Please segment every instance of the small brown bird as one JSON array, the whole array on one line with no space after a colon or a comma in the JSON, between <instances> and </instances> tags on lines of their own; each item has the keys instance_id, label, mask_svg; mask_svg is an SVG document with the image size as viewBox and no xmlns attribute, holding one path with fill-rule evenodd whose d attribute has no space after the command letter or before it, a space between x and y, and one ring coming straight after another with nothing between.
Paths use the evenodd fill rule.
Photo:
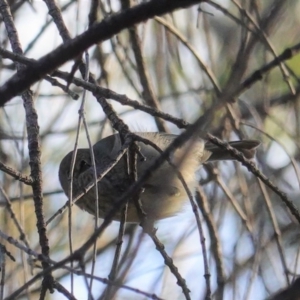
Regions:
<instances>
[{"instance_id":1,"label":"small brown bird","mask_svg":"<svg viewBox=\"0 0 300 300\"><path fill-rule=\"evenodd\" d=\"M149 218L156 220L167 218L172 216L179 212L188 200L187 194L174 169L168 162L165 162L154 172L144 185L144 190L140 197L143 209ZM218 147L199 138L195 141L186 143L183 147L176 149L170 158L171 162L175 165L182 175L189 188L193 191L197 184L195 173L201 164L207 161L220 160L228 160L233 159L228 152ZM109 212L116 202L128 188L130 184L125 167L125 158L123 157L98 183L98 195L99 217L103 218ZM92 166L90 151L89 149L78 149L73 172L73 196L83 191L86 186L93 181L94 172ZM96 143L93 147L97 172L98 173L105 169L108 163L116 158L118 151L122 148L119 134L114 134L103 139ZM142 154L147 160L137 160L137 172L139 177L149 167L160 154L158 151L143 143L137 142ZM178 136L170 134L147 132L140 132L136 134L151 141L157 145L161 150L165 150L173 141ZM64 191L67 197L69 193L70 177L70 170L73 152L69 152L63 159L60 165L59 172L59 180ZM252 159L259 142L254 140L243 140L245 141L230 142L230 146L235 148L244 154L246 158ZM92 188L75 203L81 208L95 215L95 188ZM127 222L140 222L134 203L129 201L127 216ZM115 215L115 220L120 220L121 210Z\"/></svg>"}]
</instances>

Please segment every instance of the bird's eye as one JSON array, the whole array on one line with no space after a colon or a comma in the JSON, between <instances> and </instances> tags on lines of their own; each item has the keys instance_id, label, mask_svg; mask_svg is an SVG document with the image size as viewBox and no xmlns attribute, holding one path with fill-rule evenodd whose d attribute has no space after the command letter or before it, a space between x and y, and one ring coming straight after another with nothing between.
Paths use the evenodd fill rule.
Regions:
<instances>
[{"instance_id":1,"label":"bird's eye","mask_svg":"<svg viewBox=\"0 0 300 300\"><path fill-rule=\"evenodd\" d=\"M81 160L79 164L79 173L83 173L84 172L92 166L87 162L85 160Z\"/></svg>"}]
</instances>

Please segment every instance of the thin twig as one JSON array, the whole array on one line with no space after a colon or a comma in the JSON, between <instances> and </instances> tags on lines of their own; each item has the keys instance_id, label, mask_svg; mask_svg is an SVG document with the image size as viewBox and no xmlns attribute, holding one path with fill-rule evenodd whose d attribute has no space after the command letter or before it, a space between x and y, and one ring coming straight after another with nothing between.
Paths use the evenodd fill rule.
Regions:
<instances>
[{"instance_id":1,"label":"thin twig","mask_svg":"<svg viewBox=\"0 0 300 300\"><path fill-rule=\"evenodd\" d=\"M33 179L28 176L24 175L10 167L0 162L0 170L1 170L21 182L31 186L33 183Z\"/></svg>"},{"instance_id":2,"label":"thin twig","mask_svg":"<svg viewBox=\"0 0 300 300\"><path fill-rule=\"evenodd\" d=\"M300 224L300 215L298 210L295 206L292 201L288 199L287 195L283 192L275 185L258 169L257 168L253 162L245 158L244 155L232 147L229 146L229 144L224 142L213 136L207 133L207 137L209 141L218 146L229 152L234 158L242 163L247 169L264 182L265 186L266 185L274 191L282 200L286 205L297 220Z\"/></svg>"}]
</instances>

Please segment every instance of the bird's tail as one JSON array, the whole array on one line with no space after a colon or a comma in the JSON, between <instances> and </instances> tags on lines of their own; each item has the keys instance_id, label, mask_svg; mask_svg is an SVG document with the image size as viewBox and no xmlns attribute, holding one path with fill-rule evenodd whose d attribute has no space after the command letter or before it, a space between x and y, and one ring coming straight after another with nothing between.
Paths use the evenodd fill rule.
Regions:
<instances>
[{"instance_id":1,"label":"bird's tail","mask_svg":"<svg viewBox=\"0 0 300 300\"><path fill-rule=\"evenodd\" d=\"M260 143L260 142L256 140L245 140L243 141L239 141L229 142L229 145L234 148L243 153L243 155L248 159L252 159L255 155L257 146L258 147ZM223 160L231 160L235 159L230 155L230 153L222 148L215 145L209 142L208 141L205 145L205 150L209 151L211 154L209 157L208 161Z\"/></svg>"}]
</instances>

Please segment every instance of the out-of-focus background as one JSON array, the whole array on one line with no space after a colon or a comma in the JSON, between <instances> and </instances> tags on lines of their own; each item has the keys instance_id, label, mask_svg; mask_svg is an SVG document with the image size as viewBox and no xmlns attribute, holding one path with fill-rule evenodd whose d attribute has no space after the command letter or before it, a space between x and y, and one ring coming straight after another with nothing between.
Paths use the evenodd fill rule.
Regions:
<instances>
[{"instance_id":1,"label":"out-of-focus background","mask_svg":"<svg viewBox=\"0 0 300 300\"><path fill-rule=\"evenodd\" d=\"M89 70L96 78L98 85L142 104L152 106L146 86L152 93L157 109L191 123L213 109L212 113L202 128L223 140L256 139L261 141L255 160L257 166L296 206L300 207L299 188L300 131L299 72L300 62L297 47L288 61L276 62L276 58L286 50L299 44L300 4L297 0L249 1L208 1L155 18L123 31L104 42L89 48ZM238 162L223 162L206 165L199 170L199 178L203 191L203 201L206 205L199 210L205 241L201 241L193 212L188 201L184 211L176 216L156 223L157 235L191 292L191 299L204 299L210 295L213 299L263 299L292 283L299 273L300 225L281 198ZM70 90L80 96L77 102L58 87L43 80L31 87L40 128L44 215L47 221L67 200L58 182L58 167L62 157L74 148L83 88L70 84ZM109 299L150 299L152 294L163 299L185 299L180 287L151 240L138 225L126 225L116 280L118 286L109 291ZM0 231L24 244L21 233L25 233L29 248L40 253L40 249L31 187L0 171ZM50 52L63 42L47 6L53 1L38 1L8 0L25 57L37 59ZM21 97L14 97L0 111L0 162L28 175L30 171L25 114ZM125 8L129 4L120 0L86 0L68 1L57 0L56 4L72 38L88 29L91 4L97 3L97 22ZM15 263L5 254L5 267L1 269L3 296L8 297L41 271L40 263L3 238L0 241L15 259ZM134 131L167 131L178 134L183 131L168 121L159 122L150 114L108 98L120 118ZM78 275L71 276L68 270L60 268L53 272L53 277L77 299L107 299L107 286L95 278L89 296L85 277ZM115 253L119 224L113 221L97 241L94 276L108 279ZM67 210L47 226L51 260L60 261L70 254L70 240ZM93 95L88 91L85 96L85 115L92 143L114 132L109 121ZM73 205L71 225L73 251L79 248L93 233L95 224L94 217ZM38 299L41 283L40 278L21 292L15 299ZM16 72L14 61L1 57L1 85ZM0 37L2 48L11 51L7 30L1 18ZM84 257L85 273L92 273L92 247ZM82 125L79 137L79 147L89 147L85 131ZM66 299L63 294L55 290L54 294L47 294L46 299ZM70 73L75 61L69 61L59 69ZM17 221L23 229L19 230L7 205L8 199ZM242 85L256 70L260 70L247 86ZM211 293L207 293L206 275L210 276ZM273 67L264 72L270 62L275 62ZM132 1L132 6L148 1ZM125 289L123 285L138 289L134 291ZM83 78L78 70L74 77ZM64 80L56 78L61 84L66 85Z\"/></svg>"}]
</instances>

